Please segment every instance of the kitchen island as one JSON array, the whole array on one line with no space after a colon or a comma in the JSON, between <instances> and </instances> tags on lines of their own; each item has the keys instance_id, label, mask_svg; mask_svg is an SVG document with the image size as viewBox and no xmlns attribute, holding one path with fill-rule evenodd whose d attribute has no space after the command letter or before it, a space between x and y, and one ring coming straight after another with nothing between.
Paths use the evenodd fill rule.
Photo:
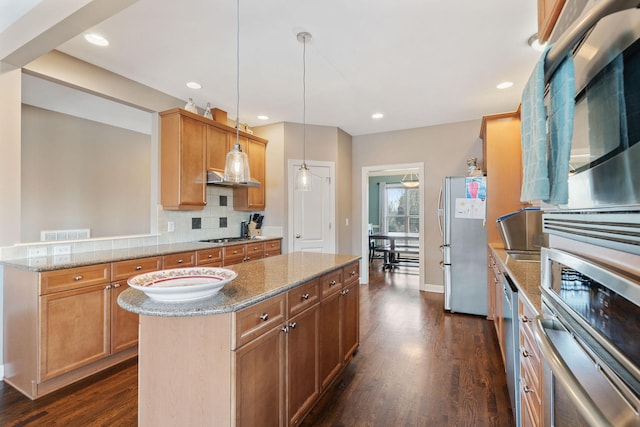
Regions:
<instances>
[{"instance_id":1,"label":"kitchen island","mask_svg":"<svg viewBox=\"0 0 640 427\"><path fill-rule=\"evenodd\" d=\"M311 253L292 253L231 266L238 274L237 278L223 287L215 296L188 303L167 303L155 302L139 291L130 288L119 296L118 303L123 309L139 314L139 426L200 425L222 426L241 425L297 425L351 359L359 344L359 256Z\"/></svg>"}]
</instances>

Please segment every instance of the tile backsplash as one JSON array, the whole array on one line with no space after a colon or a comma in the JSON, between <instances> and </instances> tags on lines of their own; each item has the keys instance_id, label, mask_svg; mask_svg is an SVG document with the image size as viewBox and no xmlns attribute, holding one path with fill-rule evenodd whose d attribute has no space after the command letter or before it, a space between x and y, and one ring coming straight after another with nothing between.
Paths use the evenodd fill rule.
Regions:
<instances>
[{"instance_id":1,"label":"tile backsplash","mask_svg":"<svg viewBox=\"0 0 640 427\"><path fill-rule=\"evenodd\" d=\"M0 259L6 259L27 258L36 253L40 256L44 251L49 256L53 255L53 247L63 244L71 246L71 252L76 253L131 248L218 238L240 236L240 222L249 220L250 212L242 212L233 210L233 190L229 188L208 185L207 190L207 204L203 210L193 211L171 211L163 210L159 204L157 210L157 216L158 230L156 234L133 236L128 236L59 242L37 242L0 248ZM193 218L199 218L200 228L196 229L192 228L193 224L199 222ZM173 223L173 231L169 232L169 223Z\"/></svg>"}]
</instances>

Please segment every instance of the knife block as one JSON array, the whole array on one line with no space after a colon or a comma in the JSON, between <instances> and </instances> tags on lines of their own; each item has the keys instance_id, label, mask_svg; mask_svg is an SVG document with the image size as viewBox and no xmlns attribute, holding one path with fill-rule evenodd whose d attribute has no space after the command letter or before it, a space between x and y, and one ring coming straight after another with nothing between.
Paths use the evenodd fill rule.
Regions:
<instances>
[{"instance_id":1,"label":"knife block","mask_svg":"<svg viewBox=\"0 0 640 427\"><path fill-rule=\"evenodd\" d=\"M257 224L255 221L250 221L248 225L248 233L249 237L261 236L261 229L256 228Z\"/></svg>"}]
</instances>

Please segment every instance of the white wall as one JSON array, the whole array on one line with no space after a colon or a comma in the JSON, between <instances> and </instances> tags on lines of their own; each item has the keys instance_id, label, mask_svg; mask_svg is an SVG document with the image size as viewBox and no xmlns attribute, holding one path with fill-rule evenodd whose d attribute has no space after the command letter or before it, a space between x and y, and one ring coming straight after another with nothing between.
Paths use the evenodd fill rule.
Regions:
<instances>
[{"instance_id":1,"label":"white wall","mask_svg":"<svg viewBox=\"0 0 640 427\"><path fill-rule=\"evenodd\" d=\"M464 175L467 169L466 160L470 157L482 158L482 145L479 136L481 120L463 122L353 137L353 158L352 181L353 188L352 219L352 239L354 252L361 253L361 234L363 213L361 207L363 191L368 191L362 188L361 179L363 167L424 162L425 167L424 210L425 214L422 226L425 232L424 264L426 285L443 285L443 278L439 263L443 259L439 247L442 242L438 227L437 211L438 195L444 176Z\"/></svg>"}]
</instances>

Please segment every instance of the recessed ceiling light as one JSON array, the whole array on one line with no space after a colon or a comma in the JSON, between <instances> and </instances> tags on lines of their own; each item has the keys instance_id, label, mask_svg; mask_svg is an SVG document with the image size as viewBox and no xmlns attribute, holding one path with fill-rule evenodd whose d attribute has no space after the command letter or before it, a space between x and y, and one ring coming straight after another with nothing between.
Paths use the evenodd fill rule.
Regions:
<instances>
[{"instance_id":1,"label":"recessed ceiling light","mask_svg":"<svg viewBox=\"0 0 640 427\"><path fill-rule=\"evenodd\" d=\"M513 86L513 82L507 81L506 81L499 83L496 87L499 89L505 89L509 88Z\"/></svg>"},{"instance_id":2,"label":"recessed ceiling light","mask_svg":"<svg viewBox=\"0 0 640 427\"><path fill-rule=\"evenodd\" d=\"M541 44L538 38L538 34L536 33L529 38L527 42L530 47L537 51L544 51L547 46L547 42Z\"/></svg>"},{"instance_id":3,"label":"recessed ceiling light","mask_svg":"<svg viewBox=\"0 0 640 427\"><path fill-rule=\"evenodd\" d=\"M186 83L186 86L192 89L201 89L202 87L202 85L200 83L192 81Z\"/></svg>"},{"instance_id":4,"label":"recessed ceiling light","mask_svg":"<svg viewBox=\"0 0 640 427\"><path fill-rule=\"evenodd\" d=\"M268 116L264 115L259 115L256 117L260 120L268 120L269 118Z\"/></svg>"},{"instance_id":5,"label":"recessed ceiling light","mask_svg":"<svg viewBox=\"0 0 640 427\"><path fill-rule=\"evenodd\" d=\"M376 113L372 114L371 118L374 119L379 120L377 119L382 119L384 116L384 114L382 113Z\"/></svg>"},{"instance_id":6,"label":"recessed ceiling light","mask_svg":"<svg viewBox=\"0 0 640 427\"><path fill-rule=\"evenodd\" d=\"M107 39L100 35L95 33L88 33L84 35L85 40L92 44L99 46L107 46L109 45L109 41Z\"/></svg>"}]
</instances>

